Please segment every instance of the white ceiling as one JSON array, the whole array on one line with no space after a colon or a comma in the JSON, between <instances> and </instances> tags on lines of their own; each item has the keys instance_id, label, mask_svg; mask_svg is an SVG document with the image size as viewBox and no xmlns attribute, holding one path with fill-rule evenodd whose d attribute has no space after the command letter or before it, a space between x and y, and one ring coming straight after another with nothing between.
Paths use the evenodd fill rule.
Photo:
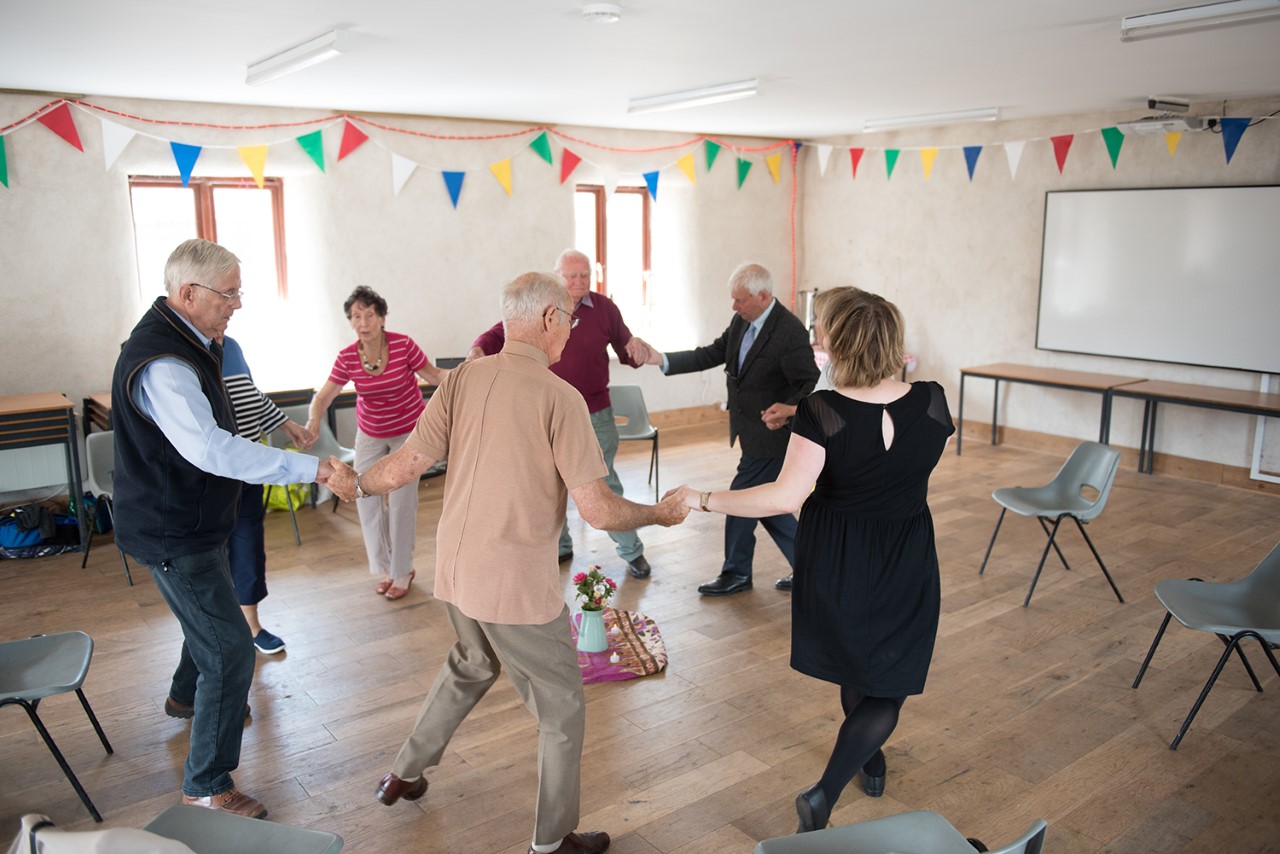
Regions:
<instances>
[{"instance_id":1,"label":"white ceiling","mask_svg":"<svg viewBox=\"0 0 1280 854\"><path fill-rule=\"evenodd\" d=\"M1142 113L1148 95L1174 95L1198 101L1280 94L1280 19L1126 44L1118 39L1121 16L1188 5L1184 0L622 0L624 19L613 26L587 23L576 0L342 0L7 0L0 30L0 87L61 93L507 120L524 123L599 126L814 140L861 131L864 119L996 106L1009 118L1132 108ZM337 26L351 30L350 52L257 88L244 85L245 66ZM761 94L751 100L635 116L626 114L627 99L754 77L761 79Z\"/></svg>"}]
</instances>

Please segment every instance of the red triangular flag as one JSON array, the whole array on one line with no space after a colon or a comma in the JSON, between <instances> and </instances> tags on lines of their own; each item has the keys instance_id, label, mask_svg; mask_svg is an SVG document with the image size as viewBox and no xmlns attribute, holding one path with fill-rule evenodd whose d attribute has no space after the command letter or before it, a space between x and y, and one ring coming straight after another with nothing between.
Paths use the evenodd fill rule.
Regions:
<instances>
[{"instance_id":1,"label":"red triangular flag","mask_svg":"<svg viewBox=\"0 0 1280 854\"><path fill-rule=\"evenodd\" d=\"M368 139L367 135L360 130L349 121L344 121L344 128L337 160L340 161L360 146Z\"/></svg>"},{"instance_id":2,"label":"red triangular flag","mask_svg":"<svg viewBox=\"0 0 1280 854\"><path fill-rule=\"evenodd\" d=\"M564 184L567 179L582 159L569 149L564 148L562 152L562 158L560 178L560 183Z\"/></svg>"},{"instance_id":3,"label":"red triangular flag","mask_svg":"<svg viewBox=\"0 0 1280 854\"><path fill-rule=\"evenodd\" d=\"M40 116L37 120L78 150L83 152L83 148L76 129L68 104L64 101L60 106L51 111Z\"/></svg>"},{"instance_id":4,"label":"red triangular flag","mask_svg":"<svg viewBox=\"0 0 1280 854\"><path fill-rule=\"evenodd\" d=\"M856 175L859 163L864 153L864 148L850 148L849 151L851 157L852 171L852 177L856 179Z\"/></svg>"},{"instance_id":5,"label":"red triangular flag","mask_svg":"<svg viewBox=\"0 0 1280 854\"><path fill-rule=\"evenodd\" d=\"M1074 135L1052 136L1051 141L1054 148L1055 158L1061 175L1067 155L1073 141Z\"/></svg>"}]
</instances>

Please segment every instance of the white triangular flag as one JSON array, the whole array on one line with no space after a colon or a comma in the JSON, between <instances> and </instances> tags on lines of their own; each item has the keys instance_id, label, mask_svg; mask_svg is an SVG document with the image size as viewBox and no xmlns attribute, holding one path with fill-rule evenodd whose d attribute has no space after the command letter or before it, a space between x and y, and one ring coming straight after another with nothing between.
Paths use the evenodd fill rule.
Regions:
<instances>
[{"instance_id":1,"label":"white triangular flag","mask_svg":"<svg viewBox=\"0 0 1280 854\"><path fill-rule=\"evenodd\" d=\"M392 152L393 191L393 195L397 195L414 172L418 165L415 161L400 156Z\"/></svg>"},{"instance_id":2,"label":"white triangular flag","mask_svg":"<svg viewBox=\"0 0 1280 854\"><path fill-rule=\"evenodd\" d=\"M820 176L824 176L828 161L830 155L833 147L827 144L816 144Z\"/></svg>"},{"instance_id":3,"label":"white triangular flag","mask_svg":"<svg viewBox=\"0 0 1280 854\"><path fill-rule=\"evenodd\" d=\"M1004 145L1011 173L1011 178L1016 178L1016 174L1025 143L1025 141L1017 141L1015 142L1006 142Z\"/></svg>"},{"instance_id":4,"label":"white triangular flag","mask_svg":"<svg viewBox=\"0 0 1280 854\"><path fill-rule=\"evenodd\" d=\"M611 198L614 194L618 185L618 177L616 173L610 172L604 173L604 184L607 198Z\"/></svg>"},{"instance_id":5,"label":"white triangular flag","mask_svg":"<svg viewBox=\"0 0 1280 854\"><path fill-rule=\"evenodd\" d=\"M106 120L101 120L101 126L103 141L104 169L110 169L119 156L136 134L136 131Z\"/></svg>"}]
</instances>

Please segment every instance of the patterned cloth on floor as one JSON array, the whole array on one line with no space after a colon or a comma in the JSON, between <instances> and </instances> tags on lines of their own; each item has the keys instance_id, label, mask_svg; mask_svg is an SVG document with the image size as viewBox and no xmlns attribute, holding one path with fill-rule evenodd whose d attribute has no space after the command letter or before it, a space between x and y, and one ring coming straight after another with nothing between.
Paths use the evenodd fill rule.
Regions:
<instances>
[{"instance_id":1,"label":"patterned cloth on floor","mask_svg":"<svg viewBox=\"0 0 1280 854\"><path fill-rule=\"evenodd\" d=\"M609 648L599 653L578 652L578 661L583 673L583 684L624 680L657 673L664 669L668 660L666 649L657 625L643 613L607 608L602 612ZM571 619L572 633L575 644L578 636L578 621L582 618L579 613ZM614 655L618 656L616 662L611 660Z\"/></svg>"}]
</instances>

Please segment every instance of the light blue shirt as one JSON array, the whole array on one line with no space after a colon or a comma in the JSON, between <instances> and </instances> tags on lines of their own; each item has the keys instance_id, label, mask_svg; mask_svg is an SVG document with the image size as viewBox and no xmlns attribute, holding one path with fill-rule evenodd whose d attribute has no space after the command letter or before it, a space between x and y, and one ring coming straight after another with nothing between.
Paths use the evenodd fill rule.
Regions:
<instances>
[{"instance_id":1,"label":"light blue shirt","mask_svg":"<svg viewBox=\"0 0 1280 854\"><path fill-rule=\"evenodd\" d=\"M249 483L270 484L307 483L315 481L319 459L313 456L289 452L244 439L218 427L210 403L201 390L198 375L190 365L174 357L157 359L146 366L132 392L135 404L154 421L165 437L188 462L207 473ZM207 347L211 341L185 319L180 318Z\"/></svg>"},{"instance_id":2,"label":"light blue shirt","mask_svg":"<svg viewBox=\"0 0 1280 854\"><path fill-rule=\"evenodd\" d=\"M748 324L755 328L755 337L758 337L763 326L777 301L776 298L771 300L766 308L757 319ZM661 370L665 375L669 370L669 362L666 353L662 353L662 359ZM726 354L727 359L731 354ZM736 354L731 355L736 359Z\"/></svg>"}]
</instances>

